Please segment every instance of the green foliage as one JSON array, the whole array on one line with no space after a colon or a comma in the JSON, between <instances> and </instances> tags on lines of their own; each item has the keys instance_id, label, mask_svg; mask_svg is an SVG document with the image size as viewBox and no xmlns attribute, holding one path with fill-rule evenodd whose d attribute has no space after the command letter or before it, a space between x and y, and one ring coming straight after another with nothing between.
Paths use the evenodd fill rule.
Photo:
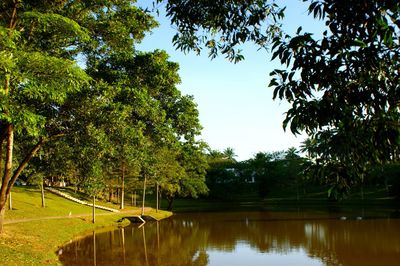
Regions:
<instances>
[{"instance_id":1,"label":"green foliage","mask_svg":"<svg viewBox=\"0 0 400 266\"><path fill-rule=\"evenodd\" d=\"M391 163L377 169L373 172L372 173L372 177L369 178L374 178L374 177L378 179L379 180L372 180L376 182L380 181L381 184L385 184L388 190L390 195L398 200L400 199L400 164L397 162L393 163Z\"/></svg>"},{"instance_id":2,"label":"green foliage","mask_svg":"<svg viewBox=\"0 0 400 266\"><path fill-rule=\"evenodd\" d=\"M187 197L191 197L196 198L200 195L204 195L208 193L208 189L205 183L206 168L208 166L204 152L206 144L200 141L195 142L190 141L182 143L181 148L181 153L178 159L179 162L182 166L185 172L185 178L181 181L182 192L177 196Z\"/></svg>"},{"instance_id":3,"label":"green foliage","mask_svg":"<svg viewBox=\"0 0 400 266\"><path fill-rule=\"evenodd\" d=\"M280 28L279 19L283 18L283 9L278 7L274 1L257 1L253 0L245 1L226 0L210 1L191 1L193 0L181 1L169 0L166 4L166 14L171 19L171 23L176 26L177 32L173 39L174 45L179 49L185 52L194 51L199 54L204 47L209 50L209 55L212 59L220 53L224 55L231 61L238 62L244 58L237 47L246 42L253 42L260 46L265 48L269 43L272 38L280 33ZM156 2L162 2L162 0L157 0ZM267 25L262 25L265 21Z\"/></svg>"},{"instance_id":4,"label":"green foliage","mask_svg":"<svg viewBox=\"0 0 400 266\"><path fill-rule=\"evenodd\" d=\"M37 3L30 1L3 1L0 5L0 34L2 38L0 42L0 58L4 59L0 65L0 140L1 150L5 151L4 172L2 171L2 185L0 193L0 210L4 210L6 200L13 185L31 159L44 144L62 133L61 123L55 123L58 108L63 105L69 94L79 91L82 86L87 85L90 80L89 76L72 60L81 45L89 39L84 28L72 19L62 15L60 11L65 3L59 2L49 5ZM20 158L13 158L13 148L18 145L22 147L30 147L23 152L16 153ZM12 163L17 161L17 167L13 167ZM4 218L0 217L0 224Z\"/></svg>"},{"instance_id":5,"label":"green foliage","mask_svg":"<svg viewBox=\"0 0 400 266\"><path fill-rule=\"evenodd\" d=\"M211 151L208 158L209 164L207 171L207 184L210 190L209 197L214 198L225 199L234 198L240 195L248 195L257 194L261 199L271 195L276 190L280 191L284 188L293 188L299 191L304 185L303 174L304 164L305 160L297 155L296 149L292 148L285 152L277 152L269 153L259 152L252 158L246 161L241 162L237 162L224 155L226 154L215 151Z\"/></svg>"},{"instance_id":6,"label":"green foliage","mask_svg":"<svg viewBox=\"0 0 400 266\"><path fill-rule=\"evenodd\" d=\"M197 108L191 96L182 96L176 86L180 79L177 73L178 64L168 61L168 55L163 51L155 51L150 53L137 53L124 57L117 53L103 58L95 62L88 70L96 80L103 82L102 88L94 92L101 101L92 114L98 115L96 127L107 135L103 142L110 143L106 157L107 164L113 173L118 172L122 178L121 166L123 163L127 181L136 187L139 176L146 176L149 186L159 181L163 193L171 198L178 196L194 196L206 190L201 187L201 179L204 187L204 171L196 171L195 163L190 164L187 160L196 160L200 163L200 157L186 158L185 152L186 146L195 146L194 139L200 132L200 127ZM136 162L136 168L129 168L130 162ZM130 175L130 170L137 171L134 175ZM198 179L196 174L203 178ZM140 169L140 173L136 170Z\"/></svg>"},{"instance_id":7,"label":"green foliage","mask_svg":"<svg viewBox=\"0 0 400 266\"><path fill-rule=\"evenodd\" d=\"M206 179L206 184L210 191L209 193L209 197L214 198L229 198L232 194L237 192L237 190L240 186L241 181L235 173L237 169L238 164L230 158L226 153L215 150L208 149L207 160L208 165ZM233 153L233 148L232 150L228 148L228 155L229 155L231 150Z\"/></svg>"},{"instance_id":8,"label":"green foliage","mask_svg":"<svg viewBox=\"0 0 400 266\"><path fill-rule=\"evenodd\" d=\"M205 144L195 140L201 129L197 108L192 96L181 95L176 86L180 81L177 64L168 60L168 55L163 51L144 53L137 52L134 47L157 23L147 12L135 6L132 0L110 1L99 0L89 1L15 1L8 0L0 2L0 145L10 144L6 158L20 162L12 179L7 168L3 180L3 185L12 186L18 176L32 158L34 164L25 175L30 175L36 170L38 175L67 177L74 183L85 187L92 195L104 188L106 182L115 185L105 176L128 178L133 185L138 182L140 170L152 181L160 181L168 197L197 197L208 190L204 183L205 170L207 165L204 155ZM274 3L269 4L264 1L218 1L214 3L203 1L168 1L166 5L167 13L179 31L174 38L175 45L185 51L194 50L199 52L203 44L208 48L212 58L220 52L235 62L243 58L236 47L242 43L252 41L263 47L278 33L278 19L283 18L283 10ZM44 144L48 144L43 151L40 159L33 157ZM13 134L15 138L16 158L12 158ZM6 194L2 189L0 206L4 206ZM234 162L234 151L227 150L226 155ZM267 20L269 25L265 28L260 23ZM87 66L82 69L78 62ZM61 138L50 144L56 137Z\"/></svg>"},{"instance_id":9,"label":"green foliage","mask_svg":"<svg viewBox=\"0 0 400 266\"><path fill-rule=\"evenodd\" d=\"M85 25L89 32L91 39L90 44L84 48L88 56L88 64L90 65L94 63L103 56L117 53L124 57L131 56L134 49L134 44L141 41L144 37L146 32L157 26L157 22L146 12L134 5L135 1L130 0L114 1L107 1L100 0L88 2L74 1L68 7L67 13L73 17L82 12L87 16L77 18L81 23Z\"/></svg>"},{"instance_id":10,"label":"green foliage","mask_svg":"<svg viewBox=\"0 0 400 266\"><path fill-rule=\"evenodd\" d=\"M260 152L255 155L254 159L249 160L248 164L251 170L250 174L253 176L258 185L258 192L260 197L266 197L277 184L284 176L284 170L282 158L283 153L262 153Z\"/></svg>"},{"instance_id":11,"label":"green foliage","mask_svg":"<svg viewBox=\"0 0 400 266\"><path fill-rule=\"evenodd\" d=\"M0 31L2 36L7 37L6 41L2 40L1 45L4 50L0 52L4 63L0 69L0 79L2 72L4 79L0 84L6 84L10 93L4 95L1 118L6 122L13 123L16 133L20 134L18 146L25 147L18 150L17 156L24 157L24 148L35 142L35 138L57 134L65 137L54 145L61 150L57 153L46 149L46 158L52 157L53 163L46 159L47 165L53 165L57 162L62 165L58 170L51 167L45 170L47 176L57 175L68 176L76 183L83 185L91 191L98 191L104 182L104 161L112 147L120 147L109 142L109 135L118 138L128 134L136 134L140 138L137 128L128 127L117 135L114 123L114 131L104 129L106 119L117 120L126 115L126 111L110 113L115 117L107 116L107 100L100 91L108 85L89 78L85 71L78 67L73 59L78 55L87 59L90 64L94 58L124 50L129 54L133 54L133 44L143 38L145 32L157 24L150 16L138 8L132 5L132 1L101 1L83 2L77 1L46 3L32 3L28 1L15 4L8 0L4 5L4 27ZM6 10L16 11L16 16L6 12ZM18 23L7 23L18 19ZM66 171L61 173L60 168ZM68 147L74 147L73 151Z\"/></svg>"},{"instance_id":12,"label":"green foliage","mask_svg":"<svg viewBox=\"0 0 400 266\"><path fill-rule=\"evenodd\" d=\"M273 58L278 58L281 63L290 68L286 70L274 70L271 74L273 78L270 84L274 89L274 98L285 99L292 105L288 111L283 124L285 128L290 126L290 130L295 134L304 131L310 135L313 146L309 150L314 159L312 173L331 186L330 192L338 197L349 191L350 187L362 182L369 165L398 159L400 144L400 134L399 125L400 115L398 103L400 97L398 88L399 80L399 25L400 4L395 1L369 1L357 2L324 0L326 1L310 1L309 11L316 18L325 18L327 29L320 40L316 40L311 33L302 33L300 27L295 37L275 38Z\"/></svg>"}]
</instances>

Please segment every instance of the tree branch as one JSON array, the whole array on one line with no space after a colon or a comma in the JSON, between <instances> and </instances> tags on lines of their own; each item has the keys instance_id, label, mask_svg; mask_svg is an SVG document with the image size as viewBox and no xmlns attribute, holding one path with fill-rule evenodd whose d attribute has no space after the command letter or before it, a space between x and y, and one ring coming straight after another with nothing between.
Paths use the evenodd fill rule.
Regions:
<instances>
[{"instance_id":1,"label":"tree branch","mask_svg":"<svg viewBox=\"0 0 400 266\"><path fill-rule=\"evenodd\" d=\"M35 145L25 157L23 161L20 163L18 167L15 171L9 183L8 184L7 190L7 194L9 194L14 183L28 163L31 159L43 145L46 141L42 138L40 138L39 142Z\"/></svg>"},{"instance_id":2,"label":"tree branch","mask_svg":"<svg viewBox=\"0 0 400 266\"><path fill-rule=\"evenodd\" d=\"M25 157L23 161L19 164L18 168L15 171L11 179L8 184L7 190L7 194L9 194L15 182L29 162L32 158L44 144L48 142L58 138L64 136L64 134L57 134L44 139L46 138L40 138L38 143L33 147Z\"/></svg>"},{"instance_id":3,"label":"tree branch","mask_svg":"<svg viewBox=\"0 0 400 266\"><path fill-rule=\"evenodd\" d=\"M17 21L17 9L18 1L14 0L13 3L13 9L10 21L9 26L10 29L14 29L16 25Z\"/></svg>"},{"instance_id":4,"label":"tree branch","mask_svg":"<svg viewBox=\"0 0 400 266\"><path fill-rule=\"evenodd\" d=\"M13 126L9 123L6 128L7 132L7 139L5 168L4 173L2 177L2 184L0 192L0 206L2 206L7 198L7 194L6 189L8 189L8 186L10 178L12 165L12 161L13 143Z\"/></svg>"}]
</instances>

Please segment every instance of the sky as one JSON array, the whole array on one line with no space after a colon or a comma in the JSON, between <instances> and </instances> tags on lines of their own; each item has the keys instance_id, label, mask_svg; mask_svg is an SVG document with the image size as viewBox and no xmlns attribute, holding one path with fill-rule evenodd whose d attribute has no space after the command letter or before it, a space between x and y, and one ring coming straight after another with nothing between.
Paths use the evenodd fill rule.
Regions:
<instances>
[{"instance_id":1,"label":"sky","mask_svg":"<svg viewBox=\"0 0 400 266\"><path fill-rule=\"evenodd\" d=\"M182 94L193 95L198 106L200 122L203 128L200 138L206 142L212 149L222 151L227 148L233 148L238 161L247 160L259 152L267 152L282 151L292 147L299 148L306 135L294 136L289 129L285 132L281 124L290 105L286 102L272 99L273 89L268 87L270 80L269 72L277 68L284 68L277 61L270 62L271 54L264 50L258 51L256 46L247 44L242 47L245 60L235 64L229 61L222 56L212 59L208 58L206 49L200 56L193 53L185 54L173 47L172 38L175 31L161 11L159 16L155 15L160 25L137 46L138 51L151 51L157 49L165 50L170 56L170 60L179 63L180 67L179 74L182 81L178 86ZM302 25L303 31L323 33L323 23L308 16L307 5L300 0L287 0L281 2L287 5L283 22L283 30L290 35L294 35L298 27ZM145 6L152 1L139 0L138 5Z\"/></svg>"}]
</instances>

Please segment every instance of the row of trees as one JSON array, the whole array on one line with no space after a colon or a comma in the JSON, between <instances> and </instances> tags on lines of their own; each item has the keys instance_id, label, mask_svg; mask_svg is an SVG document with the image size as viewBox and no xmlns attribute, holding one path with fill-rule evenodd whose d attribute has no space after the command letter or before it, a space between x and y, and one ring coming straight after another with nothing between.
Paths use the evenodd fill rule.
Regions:
<instances>
[{"instance_id":1,"label":"row of trees","mask_svg":"<svg viewBox=\"0 0 400 266\"><path fill-rule=\"evenodd\" d=\"M177 75L177 65L168 61L164 52L142 54L135 50L135 45L157 24L148 11L137 7L134 0L53 1L6 0L0 2L0 82L1 86L0 103L0 170L2 174L0 194L0 231L4 217L6 201L15 182L21 175L29 163L34 160L31 172L43 176L58 173L67 174L78 183L84 183L86 188L94 194L102 187L107 173L118 174L124 188L124 179L138 172L146 178L150 177L165 178L163 172L180 176L175 182L157 180L168 189L171 198L177 193L196 195L207 190L200 180L204 174L203 143L194 140L200 129L197 118L197 111L190 97L180 95L175 86L179 79ZM269 15L277 18L283 15L277 5L254 1L239 4L234 1L207 2L189 1L185 2L154 0L155 6L164 2L168 17L177 27L177 33L173 41L178 48L198 51L205 44L215 56L220 52L232 60L241 59L235 46L246 41L265 42L274 31L276 20L271 25L271 34L264 34L258 25ZM166 164L170 167L155 167Z\"/></svg>"},{"instance_id":2,"label":"row of trees","mask_svg":"<svg viewBox=\"0 0 400 266\"><path fill-rule=\"evenodd\" d=\"M211 151L208 156L209 167L206 177L206 183L210 190L209 195L211 197L233 198L238 195L258 195L261 199L268 196L275 190L281 191L290 188L297 193L297 198L299 198L301 189L306 181L303 171L307 164L307 160L299 156L295 148L291 148L286 151L276 152L260 152L254 155L254 157L245 161L237 162L234 157L233 149L229 148L221 152L215 151Z\"/></svg>"},{"instance_id":3,"label":"row of trees","mask_svg":"<svg viewBox=\"0 0 400 266\"><path fill-rule=\"evenodd\" d=\"M96 81L95 85L84 88L61 107L58 119L59 123L66 123L70 133L46 146L42 149L39 157L35 158L30 166L32 175L39 175L61 177L69 183L85 189L93 195L107 188L110 193L119 188L121 208L124 208L124 196L125 186L129 189L137 188L145 180L151 183L158 183L167 198L171 201L177 194L196 196L197 192L202 193L206 191L203 180L206 163L203 157L203 143L195 140L201 129L198 119L198 112L191 96L182 96L176 87L179 77L177 73L178 65L168 61L167 53L160 51L149 53L140 53L118 59L114 55L110 58L98 60L95 72L92 66L88 66L87 70Z\"/></svg>"},{"instance_id":4,"label":"row of trees","mask_svg":"<svg viewBox=\"0 0 400 266\"><path fill-rule=\"evenodd\" d=\"M326 181L314 173L315 165L313 156L302 151L310 151L306 146L310 143L307 139L303 144L300 151L292 147L286 151L272 152L259 152L249 159L244 161L236 161L234 152L232 148L228 148L221 152L216 150L210 150L207 156L209 166L206 177L206 182L209 189L208 197L222 199L237 199L237 200L253 198L253 200L274 197L280 197L296 199L307 197L316 192L325 192L326 198L333 200L341 198L332 191ZM352 186L352 192L360 193L362 200L364 197L364 188L368 188L369 191L374 190L385 189L388 196L400 199L400 183L398 177L400 173L400 165L397 161L383 165L378 165L370 166L362 181L357 184Z\"/></svg>"},{"instance_id":5,"label":"row of trees","mask_svg":"<svg viewBox=\"0 0 400 266\"><path fill-rule=\"evenodd\" d=\"M0 77L1 87L0 102L1 106L0 123L0 170L2 174L0 194L0 232L3 224L6 201L16 180L22 176L36 176L40 179L50 176L62 176L81 187L94 196L101 190L113 183L112 179L119 177L121 192L121 208L123 208L124 188L126 183L135 183L139 177L154 180L171 200L178 194L195 196L206 191L204 180L206 162L203 155L203 143L195 140L201 129L198 118L198 112L191 96L183 96L176 87L179 82L178 65L168 61L168 55L162 51L143 53L136 51L135 46L157 23L148 13L134 5L134 1L31 1L9 0L0 2Z\"/></svg>"},{"instance_id":6,"label":"row of trees","mask_svg":"<svg viewBox=\"0 0 400 266\"><path fill-rule=\"evenodd\" d=\"M100 184L106 168L104 162L111 162L110 172L118 172L122 179L135 171L135 158L144 176L156 176L152 167L155 151L168 149L185 172L191 171L201 176L201 172L185 159L198 156L202 145L193 139L199 128L192 116L180 115L179 108L195 109L190 98L179 95L172 89L178 80L174 72L177 66L167 62L166 55L161 52L140 54L134 47L156 23L149 13L136 7L134 0L51 1L5 0L0 2L0 155L0 170L2 174L0 194L0 226L3 220L6 201L13 185L28 164L44 145L52 143L43 154L42 160L61 161L53 167L57 169L68 165L90 184ZM305 131L310 137L313 173L331 187L331 191L340 196L362 180L371 166L399 160L400 135L399 114L400 3L396 1L365 0L361 1L307 0L310 14L326 22L326 30L320 40L299 28L295 36L287 36L280 29L279 20L284 16L284 9L273 1L241 0L196 1L154 0L156 5L164 2L168 17L178 30L172 42L181 50L199 52L205 47L212 57L221 54L236 62L243 58L238 47L245 42L253 42L265 49L272 43L273 58L278 58L286 68L273 71L270 86L274 88L274 98L285 99L292 105L283 124L294 133ZM62 150L65 156L55 155Z\"/></svg>"}]
</instances>

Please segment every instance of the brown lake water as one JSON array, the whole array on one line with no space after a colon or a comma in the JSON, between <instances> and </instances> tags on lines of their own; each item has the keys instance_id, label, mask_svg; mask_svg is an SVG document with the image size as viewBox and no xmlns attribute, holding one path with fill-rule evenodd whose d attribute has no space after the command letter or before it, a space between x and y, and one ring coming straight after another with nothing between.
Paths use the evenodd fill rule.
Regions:
<instances>
[{"instance_id":1,"label":"brown lake water","mask_svg":"<svg viewBox=\"0 0 400 266\"><path fill-rule=\"evenodd\" d=\"M348 265L361 266L376 265L381 266L400 265L400 219L381 218L369 219L358 217L339 217L334 215L320 214L265 212L230 212L226 213L193 213L177 214L170 218L159 222L147 223L142 226L134 224L124 228L115 229L105 232L94 232L86 237L68 244L59 251L62 265L146 265L167 265L174 266L193 265L200 266L211 265L216 266L301 265Z\"/></svg>"}]
</instances>

